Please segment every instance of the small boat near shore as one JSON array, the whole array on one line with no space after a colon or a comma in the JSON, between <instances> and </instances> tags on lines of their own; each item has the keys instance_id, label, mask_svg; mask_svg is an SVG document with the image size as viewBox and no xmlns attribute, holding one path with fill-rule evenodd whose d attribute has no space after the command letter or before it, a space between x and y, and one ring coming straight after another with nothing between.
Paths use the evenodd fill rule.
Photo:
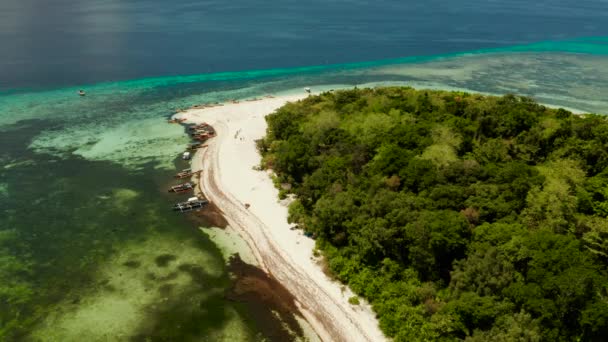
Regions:
<instances>
[{"instance_id":1,"label":"small boat near shore","mask_svg":"<svg viewBox=\"0 0 608 342\"><path fill-rule=\"evenodd\" d=\"M203 145L203 143L201 142L195 142L188 145L187 149L191 151L195 151L203 147L205 147L208 145Z\"/></svg>"},{"instance_id":2,"label":"small boat near shore","mask_svg":"<svg viewBox=\"0 0 608 342\"><path fill-rule=\"evenodd\" d=\"M203 133L201 134L197 133L192 135L192 138L201 142L203 142L215 136L215 133Z\"/></svg>"},{"instance_id":3,"label":"small boat near shore","mask_svg":"<svg viewBox=\"0 0 608 342\"><path fill-rule=\"evenodd\" d=\"M211 128L201 128L203 129L199 129L193 130L191 134L195 135L198 134L202 134L209 133L214 134L215 132L215 130Z\"/></svg>"},{"instance_id":4,"label":"small boat near shore","mask_svg":"<svg viewBox=\"0 0 608 342\"><path fill-rule=\"evenodd\" d=\"M186 182L186 183L179 184L171 187L168 191L168 192L179 193L185 192L193 189L194 186L195 185L190 182Z\"/></svg>"},{"instance_id":5,"label":"small boat near shore","mask_svg":"<svg viewBox=\"0 0 608 342\"><path fill-rule=\"evenodd\" d=\"M213 127L208 124L204 123L202 124L201 124L193 126L189 126L188 129L190 131L201 131L214 132L214 131Z\"/></svg>"},{"instance_id":6,"label":"small boat near shore","mask_svg":"<svg viewBox=\"0 0 608 342\"><path fill-rule=\"evenodd\" d=\"M197 210L201 209L209 203L209 201L205 199L201 199L197 197L193 197L186 200L188 201L176 203L173 207L173 211L186 212Z\"/></svg>"},{"instance_id":7,"label":"small boat near shore","mask_svg":"<svg viewBox=\"0 0 608 342\"><path fill-rule=\"evenodd\" d=\"M176 174L174 178L181 179L189 177L190 177L195 174L201 172L199 171L194 172L190 169L184 169Z\"/></svg>"},{"instance_id":8,"label":"small boat near shore","mask_svg":"<svg viewBox=\"0 0 608 342\"><path fill-rule=\"evenodd\" d=\"M168 123L182 123L186 121L188 119L184 118L176 118L168 120Z\"/></svg>"}]
</instances>

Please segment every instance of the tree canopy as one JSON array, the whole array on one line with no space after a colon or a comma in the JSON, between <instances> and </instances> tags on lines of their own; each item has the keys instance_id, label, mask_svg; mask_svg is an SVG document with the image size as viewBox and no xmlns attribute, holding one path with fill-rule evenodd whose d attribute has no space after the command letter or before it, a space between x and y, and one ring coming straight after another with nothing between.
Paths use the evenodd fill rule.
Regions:
<instances>
[{"instance_id":1,"label":"tree canopy","mask_svg":"<svg viewBox=\"0 0 608 342\"><path fill-rule=\"evenodd\" d=\"M288 183L296 199L290 206L290 220L317 238L317 246L323 253L333 275L371 303L379 319L382 330L397 341L604 341L608 333L608 119L598 115L575 115L562 109L549 109L528 98L511 95L496 97L456 92L420 90L397 87L326 92L283 107L267 117L268 129L266 138L259 142L264 167L275 170L278 185Z\"/></svg>"}]
</instances>

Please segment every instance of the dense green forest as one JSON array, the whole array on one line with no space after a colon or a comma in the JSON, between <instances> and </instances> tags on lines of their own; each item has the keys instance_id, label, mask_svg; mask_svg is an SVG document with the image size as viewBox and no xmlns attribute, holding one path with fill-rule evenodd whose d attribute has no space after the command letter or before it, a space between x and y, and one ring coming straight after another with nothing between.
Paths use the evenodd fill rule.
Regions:
<instances>
[{"instance_id":1,"label":"dense green forest","mask_svg":"<svg viewBox=\"0 0 608 342\"><path fill-rule=\"evenodd\" d=\"M459 92L419 91L409 88L389 87L328 92L286 105L267 117L267 137L257 143L264 157L262 165L275 171L277 184L282 186L281 195L296 194L296 200L290 205L290 220L317 238L317 247L324 253L331 273L372 304L384 332L399 341L608 341L608 120L600 115L578 116L562 109L550 109L522 96L493 97Z\"/></svg>"}]
</instances>

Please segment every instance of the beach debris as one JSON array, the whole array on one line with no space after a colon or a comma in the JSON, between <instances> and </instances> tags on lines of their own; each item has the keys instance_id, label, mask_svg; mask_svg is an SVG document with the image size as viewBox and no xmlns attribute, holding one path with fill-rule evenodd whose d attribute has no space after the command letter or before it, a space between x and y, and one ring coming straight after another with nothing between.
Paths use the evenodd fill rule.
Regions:
<instances>
[{"instance_id":1,"label":"beach debris","mask_svg":"<svg viewBox=\"0 0 608 342\"><path fill-rule=\"evenodd\" d=\"M245 203L244 205L247 210L250 206L250 204L249 203Z\"/></svg>"},{"instance_id":2,"label":"beach debris","mask_svg":"<svg viewBox=\"0 0 608 342\"><path fill-rule=\"evenodd\" d=\"M183 152L182 157L183 160L190 160L191 158L191 153L187 151L185 152Z\"/></svg>"},{"instance_id":3,"label":"beach debris","mask_svg":"<svg viewBox=\"0 0 608 342\"><path fill-rule=\"evenodd\" d=\"M194 184L190 182L186 182L186 183L179 184L171 187L168 191L168 192L179 193L187 191L192 190L194 186Z\"/></svg>"},{"instance_id":4,"label":"beach debris","mask_svg":"<svg viewBox=\"0 0 608 342\"><path fill-rule=\"evenodd\" d=\"M186 212L194 210L198 210L210 203L207 199L201 199L198 197L192 197L187 200L188 201L176 203L173 207L173 211Z\"/></svg>"}]
</instances>

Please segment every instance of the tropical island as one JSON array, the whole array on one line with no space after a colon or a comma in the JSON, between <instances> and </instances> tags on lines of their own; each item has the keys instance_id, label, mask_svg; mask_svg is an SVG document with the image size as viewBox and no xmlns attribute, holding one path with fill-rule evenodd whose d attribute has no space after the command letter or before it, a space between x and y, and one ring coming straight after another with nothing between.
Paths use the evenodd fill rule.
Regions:
<instances>
[{"instance_id":1,"label":"tropical island","mask_svg":"<svg viewBox=\"0 0 608 342\"><path fill-rule=\"evenodd\" d=\"M397 341L602 341L608 333L608 121L601 115L575 115L563 109L550 109L528 98L509 95L497 97L463 93L394 87L327 92L285 105L267 117L267 136L257 143L263 157L262 167L272 170L282 198L296 197L289 207L289 220L316 240L316 246L323 254L330 274L371 303L383 332ZM360 298L352 296L349 301L355 306Z\"/></svg>"},{"instance_id":2,"label":"tropical island","mask_svg":"<svg viewBox=\"0 0 608 342\"><path fill-rule=\"evenodd\" d=\"M397 341L601 341L608 332L608 221L608 133L606 116L579 114L538 104L529 98L510 95L500 97L460 92L421 90L405 87L330 90L316 95L290 94L195 108L175 114L174 119L185 119L187 124L210 124L218 134L193 156L192 169L202 171L195 193L215 204L227 220L227 229L236 231L253 251L258 267L291 294L293 313L306 321L322 341L381 341L391 338Z\"/></svg>"}]
</instances>

